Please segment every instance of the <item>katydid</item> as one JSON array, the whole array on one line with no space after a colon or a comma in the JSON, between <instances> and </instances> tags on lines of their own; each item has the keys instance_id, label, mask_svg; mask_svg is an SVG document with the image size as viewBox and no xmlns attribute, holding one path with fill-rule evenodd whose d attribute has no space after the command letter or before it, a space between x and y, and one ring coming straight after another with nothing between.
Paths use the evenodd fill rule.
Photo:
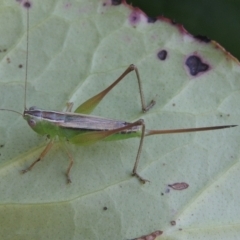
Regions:
<instances>
[{"instance_id":1,"label":"katydid","mask_svg":"<svg viewBox=\"0 0 240 240\"><path fill-rule=\"evenodd\" d=\"M149 110L155 105L155 101L153 100L147 105L144 98L144 95L138 70L136 66L132 64L108 87L83 103L74 112L70 112L74 104L68 102L66 112L60 112L45 110L35 107L30 107L28 110L26 106L27 84L28 61L29 23L29 9L32 5L27 1L24 6L27 8L27 35L26 48L27 52L26 59L26 64L24 98L24 109L23 113L8 109L0 109L2 110L14 112L20 114L27 122L30 127L36 132L41 135L47 135L49 140L48 144L37 159L27 168L21 171L23 174L29 171L34 167L36 163L42 160L49 151L57 138L77 145L89 145L101 140L111 141L116 140L122 140L135 137L139 137L140 139L138 150L132 172L132 175L137 177L144 184L147 180L140 176L137 170L143 145L144 139L147 136L158 134L183 133L213 130L234 127L237 125L212 126L210 127L190 128L182 129L158 130L149 130L145 129L145 124L143 119L140 119L134 122L128 122L120 120L109 119L96 116L89 115L107 94L128 74L133 71L135 72L138 85L142 109L143 113ZM66 172L67 183L71 183L70 172L73 165L73 158L68 150L67 152L70 162Z\"/></svg>"}]
</instances>

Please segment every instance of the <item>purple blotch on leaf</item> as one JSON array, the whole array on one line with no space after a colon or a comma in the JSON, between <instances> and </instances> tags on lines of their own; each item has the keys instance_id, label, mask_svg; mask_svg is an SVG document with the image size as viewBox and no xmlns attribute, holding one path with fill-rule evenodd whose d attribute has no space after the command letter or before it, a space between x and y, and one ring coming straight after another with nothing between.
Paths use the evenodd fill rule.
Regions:
<instances>
[{"instance_id":1,"label":"purple blotch on leaf","mask_svg":"<svg viewBox=\"0 0 240 240\"><path fill-rule=\"evenodd\" d=\"M24 2L23 6L26 8L30 8L31 7L31 3L29 1L25 1L27 2Z\"/></svg>"},{"instance_id":2,"label":"purple blotch on leaf","mask_svg":"<svg viewBox=\"0 0 240 240\"><path fill-rule=\"evenodd\" d=\"M200 35L196 35L193 37L201 42L202 42L208 43L212 40L210 39L206 36Z\"/></svg>"},{"instance_id":3,"label":"purple blotch on leaf","mask_svg":"<svg viewBox=\"0 0 240 240\"><path fill-rule=\"evenodd\" d=\"M140 16L139 12L135 11L133 12L132 12L129 19L130 21L133 25L137 24L140 20Z\"/></svg>"},{"instance_id":4,"label":"purple blotch on leaf","mask_svg":"<svg viewBox=\"0 0 240 240\"><path fill-rule=\"evenodd\" d=\"M167 51L166 50L162 50L158 52L157 55L160 60L165 60L167 56Z\"/></svg>"},{"instance_id":5,"label":"purple blotch on leaf","mask_svg":"<svg viewBox=\"0 0 240 240\"><path fill-rule=\"evenodd\" d=\"M112 1L112 5L116 6L121 4L122 2L122 0L112 0L111 3Z\"/></svg>"},{"instance_id":6,"label":"purple blotch on leaf","mask_svg":"<svg viewBox=\"0 0 240 240\"><path fill-rule=\"evenodd\" d=\"M202 62L200 58L197 56L193 55L189 57L188 57L186 61L185 62L186 66L188 67L189 71L192 76L196 76L199 72L204 72L208 70L209 69L209 65Z\"/></svg>"}]
</instances>

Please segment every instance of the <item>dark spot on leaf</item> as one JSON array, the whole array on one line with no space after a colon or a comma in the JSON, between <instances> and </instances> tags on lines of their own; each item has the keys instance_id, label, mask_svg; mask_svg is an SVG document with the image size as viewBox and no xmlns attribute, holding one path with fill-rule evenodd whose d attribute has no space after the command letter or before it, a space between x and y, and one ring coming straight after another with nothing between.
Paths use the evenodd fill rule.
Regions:
<instances>
[{"instance_id":1,"label":"dark spot on leaf","mask_svg":"<svg viewBox=\"0 0 240 240\"><path fill-rule=\"evenodd\" d=\"M5 59L7 60L7 63L11 63L11 62L10 58Z\"/></svg>"},{"instance_id":2,"label":"dark spot on leaf","mask_svg":"<svg viewBox=\"0 0 240 240\"><path fill-rule=\"evenodd\" d=\"M164 193L161 193L161 196L164 196Z\"/></svg>"},{"instance_id":3,"label":"dark spot on leaf","mask_svg":"<svg viewBox=\"0 0 240 240\"><path fill-rule=\"evenodd\" d=\"M155 17L148 17L147 20L148 23L153 23L157 21L157 18Z\"/></svg>"},{"instance_id":4,"label":"dark spot on leaf","mask_svg":"<svg viewBox=\"0 0 240 240\"><path fill-rule=\"evenodd\" d=\"M8 49L3 49L3 52L6 52L7 50Z\"/></svg>"},{"instance_id":5,"label":"dark spot on leaf","mask_svg":"<svg viewBox=\"0 0 240 240\"><path fill-rule=\"evenodd\" d=\"M22 5L26 8L30 8L31 7L31 3L28 1L27 1Z\"/></svg>"},{"instance_id":6,"label":"dark spot on leaf","mask_svg":"<svg viewBox=\"0 0 240 240\"><path fill-rule=\"evenodd\" d=\"M209 65L206 64L202 62L200 58L197 56L193 55L189 57L188 57L186 61L185 62L186 66L188 67L189 71L192 76L196 76L199 72L204 72L208 70L209 69Z\"/></svg>"},{"instance_id":7,"label":"dark spot on leaf","mask_svg":"<svg viewBox=\"0 0 240 240\"><path fill-rule=\"evenodd\" d=\"M210 39L206 36L200 35L196 35L193 37L201 42L202 42L208 43L212 40Z\"/></svg>"},{"instance_id":8,"label":"dark spot on leaf","mask_svg":"<svg viewBox=\"0 0 240 240\"><path fill-rule=\"evenodd\" d=\"M103 210L106 211L108 209L105 205L105 207L103 207Z\"/></svg>"},{"instance_id":9,"label":"dark spot on leaf","mask_svg":"<svg viewBox=\"0 0 240 240\"><path fill-rule=\"evenodd\" d=\"M165 191L165 193L169 193L170 191L170 189L168 187Z\"/></svg>"},{"instance_id":10,"label":"dark spot on leaf","mask_svg":"<svg viewBox=\"0 0 240 240\"><path fill-rule=\"evenodd\" d=\"M176 224L176 221L172 221L169 223L173 226L177 225Z\"/></svg>"},{"instance_id":11,"label":"dark spot on leaf","mask_svg":"<svg viewBox=\"0 0 240 240\"><path fill-rule=\"evenodd\" d=\"M176 183L167 185L169 186L169 187L175 190L183 190L189 187L189 185L187 183L183 182L179 183Z\"/></svg>"},{"instance_id":12,"label":"dark spot on leaf","mask_svg":"<svg viewBox=\"0 0 240 240\"><path fill-rule=\"evenodd\" d=\"M4 144L2 144L1 143L0 148L3 148L4 146Z\"/></svg>"},{"instance_id":13,"label":"dark spot on leaf","mask_svg":"<svg viewBox=\"0 0 240 240\"><path fill-rule=\"evenodd\" d=\"M122 0L112 0L112 5L115 6L120 5L122 2Z\"/></svg>"},{"instance_id":14,"label":"dark spot on leaf","mask_svg":"<svg viewBox=\"0 0 240 240\"><path fill-rule=\"evenodd\" d=\"M163 50L159 51L157 55L160 60L165 60L167 56L167 51L166 50Z\"/></svg>"},{"instance_id":15,"label":"dark spot on leaf","mask_svg":"<svg viewBox=\"0 0 240 240\"><path fill-rule=\"evenodd\" d=\"M179 231L182 231L182 228L179 228Z\"/></svg>"},{"instance_id":16,"label":"dark spot on leaf","mask_svg":"<svg viewBox=\"0 0 240 240\"><path fill-rule=\"evenodd\" d=\"M21 68L24 66L21 64L20 63L18 67Z\"/></svg>"},{"instance_id":17,"label":"dark spot on leaf","mask_svg":"<svg viewBox=\"0 0 240 240\"><path fill-rule=\"evenodd\" d=\"M176 104L174 103L172 104L173 108Z\"/></svg>"}]
</instances>

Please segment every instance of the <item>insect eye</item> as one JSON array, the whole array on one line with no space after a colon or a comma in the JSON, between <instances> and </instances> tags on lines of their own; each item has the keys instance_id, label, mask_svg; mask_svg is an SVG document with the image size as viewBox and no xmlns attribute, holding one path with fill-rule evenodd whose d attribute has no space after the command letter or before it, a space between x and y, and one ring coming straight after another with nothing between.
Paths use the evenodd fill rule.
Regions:
<instances>
[{"instance_id":1,"label":"insect eye","mask_svg":"<svg viewBox=\"0 0 240 240\"><path fill-rule=\"evenodd\" d=\"M29 118L28 123L30 127L35 127L36 125L36 121L32 119L30 119Z\"/></svg>"}]
</instances>

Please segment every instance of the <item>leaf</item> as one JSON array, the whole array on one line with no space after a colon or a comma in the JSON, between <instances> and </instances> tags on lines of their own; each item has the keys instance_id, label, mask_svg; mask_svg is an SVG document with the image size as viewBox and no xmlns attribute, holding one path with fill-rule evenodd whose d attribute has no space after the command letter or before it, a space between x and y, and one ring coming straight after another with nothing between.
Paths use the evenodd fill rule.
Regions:
<instances>
[{"instance_id":1,"label":"leaf","mask_svg":"<svg viewBox=\"0 0 240 240\"><path fill-rule=\"evenodd\" d=\"M240 196L239 175L239 144L240 140L239 127L211 132L153 136L145 139L139 167L140 174L152 182L142 186L137 179L130 176L136 156L139 139L111 142L102 142L85 147L66 144L74 159L74 164L71 174L73 183L67 186L65 174L68 164L68 157L60 143L56 144L48 155L29 172L23 175L18 172L30 165L39 155L46 144L46 139L36 135L19 115L2 111L0 117L0 175L1 179L0 190L1 235L3 239L130 239L149 234L157 230L163 231L162 239L237 239L239 235L239 224L240 208L238 202ZM154 97L157 103L148 113L142 115L140 101L135 75L131 74L103 100L93 114L106 117L133 121L143 117L148 129L164 129L239 124L240 115L239 106L240 73L239 62L215 42L206 43L193 38L181 25L173 25L169 19L160 18L156 21L147 18L140 10L132 8L124 3L119 5L117 1L79 0L78 1L33 1L30 11L28 84L27 89L27 107L34 106L49 110L64 110L67 102L74 102L74 109L87 99L107 87L132 63L138 67L143 84L146 101L150 102ZM23 112L24 79L25 75L27 14L22 1L1 2L0 9L0 75L0 107ZM188 185L187 189L176 191L167 186L182 182Z\"/></svg>"}]
</instances>

